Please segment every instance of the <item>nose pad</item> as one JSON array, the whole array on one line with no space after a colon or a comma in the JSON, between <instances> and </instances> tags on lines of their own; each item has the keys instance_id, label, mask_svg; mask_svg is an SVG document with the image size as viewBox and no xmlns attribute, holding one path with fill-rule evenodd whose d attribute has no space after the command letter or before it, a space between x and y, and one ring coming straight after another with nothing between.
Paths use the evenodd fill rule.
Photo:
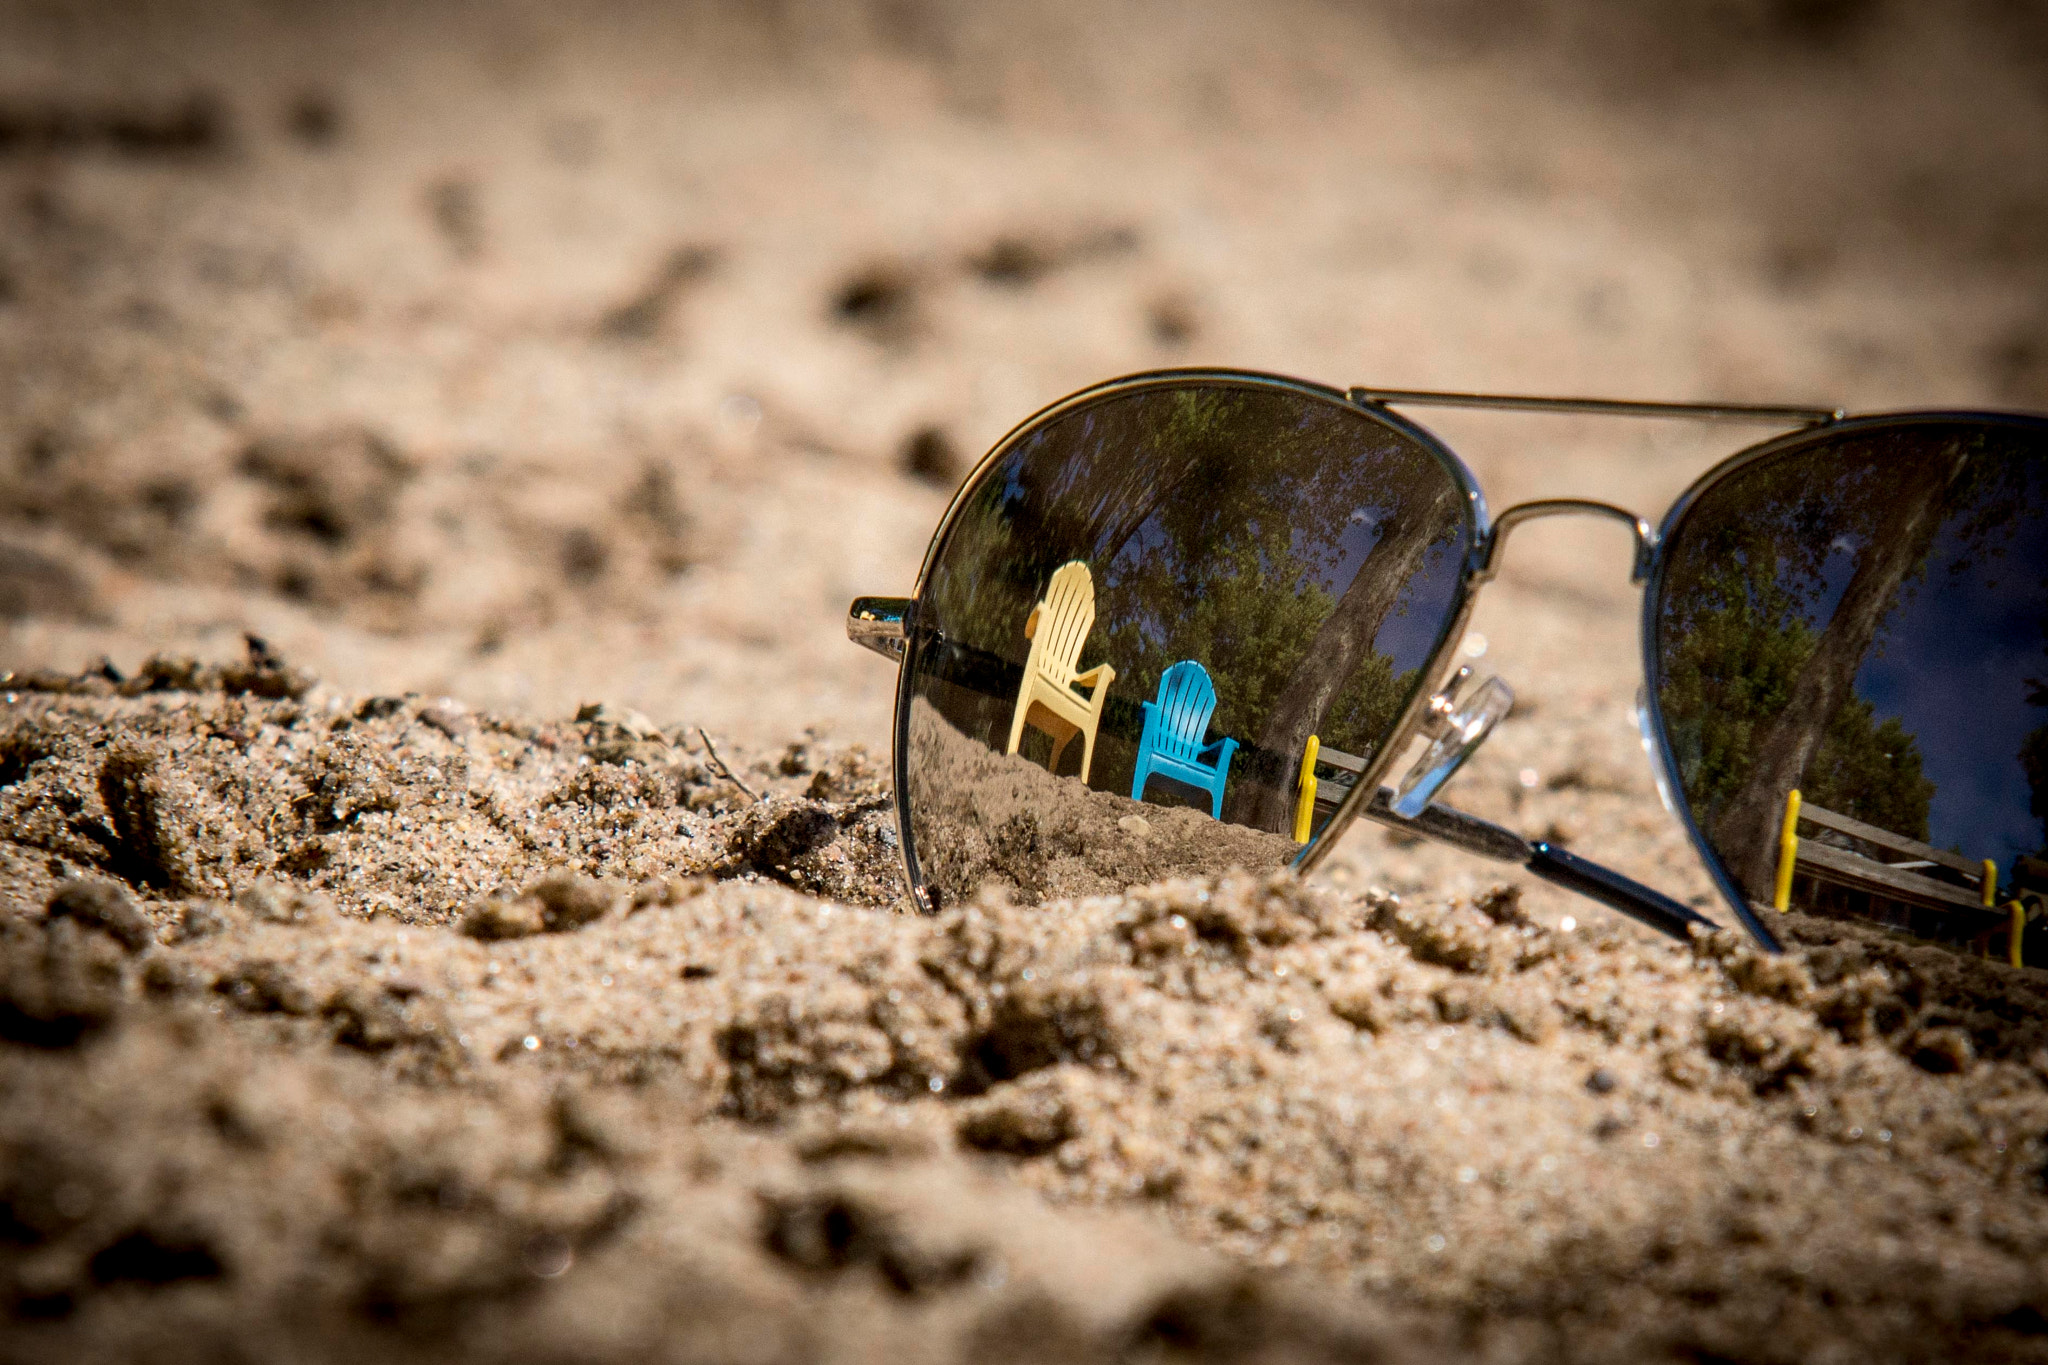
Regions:
<instances>
[{"instance_id":1,"label":"nose pad","mask_svg":"<svg viewBox=\"0 0 2048 1365\"><path fill-rule=\"evenodd\" d=\"M1647 756L1659 797L1665 810L1675 814L1675 804L1661 746L1657 743L1646 688L1639 686L1633 710L1641 744Z\"/></svg>"},{"instance_id":2,"label":"nose pad","mask_svg":"<svg viewBox=\"0 0 2048 1365\"><path fill-rule=\"evenodd\" d=\"M1472 755L1497 723L1507 715L1513 704L1513 690L1499 677L1488 677L1461 702L1457 695L1471 675L1471 669L1462 667L1444 688L1431 699L1424 731L1432 741L1404 778L1391 805L1394 813L1408 820L1419 817L1464 762Z\"/></svg>"}]
</instances>

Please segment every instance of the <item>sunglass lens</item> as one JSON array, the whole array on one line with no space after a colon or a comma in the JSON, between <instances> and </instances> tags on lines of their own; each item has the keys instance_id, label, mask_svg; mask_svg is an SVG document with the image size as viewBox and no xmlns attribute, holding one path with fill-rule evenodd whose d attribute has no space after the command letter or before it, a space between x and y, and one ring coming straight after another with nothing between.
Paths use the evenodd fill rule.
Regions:
<instances>
[{"instance_id":1,"label":"sunglass lens","mask_svg":"<svg viewBox=\"0 0 2048 1365\"><path fill-rule=\"evenodd\" d=\"M1450 463L1420 439L1337 398L1291 386L1240 380L1179 380L1119 388L1057 410L1007 439L963 492L934 552L917 607L897 721L912 868L934 902L951 903L994 881L1030 898L1100 892L1186 872L1291 861L1384 742L1422 684L1422 671L1456 616L1475 515Z\"/></svg>"},{"instance_id":2,"label":"sunglass lens","mask_svg":"<svg viewBox=\"0 0 2048 1365\"><path fill-rule=\"evenodd\" d=\"M2048 494L2048 424L2022 419L1928 419L1862 424L1812 437L1737 465L1703 489L1670 530L1653 608L1653 659L1662 732L1686 812L1728 890L1762 914L1775 907L1867 922L2002 958L2048 966L2048 927L2037 922L2048 884Z\"/></svg>"}]
</instances>

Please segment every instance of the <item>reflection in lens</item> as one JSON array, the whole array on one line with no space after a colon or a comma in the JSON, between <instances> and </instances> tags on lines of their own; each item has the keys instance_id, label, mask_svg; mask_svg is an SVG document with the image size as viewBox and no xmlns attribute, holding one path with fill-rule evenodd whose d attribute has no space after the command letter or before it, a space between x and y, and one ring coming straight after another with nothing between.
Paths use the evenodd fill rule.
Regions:
<instances>
[{"instance_id":1,"label":"reflection in lens","mask_svg":"<svg viewBox=\"0 0 2048 1365\"><path fill-rule=\"evenodd\" d=\"M2039 907L2048 880L2048 522L2048 466L2039 422L1923 420L1827 435L1748 463L1711 485L1685 513L1668 541L1656 616L1659 707L1684 801L1724 872L1750 903L1881 923L1916 936L2012 956L2012 902ZM2031 965L2048 965L2048 925L2023 929L2019 954Z\"/></svg>"},{"instance_id":2,"label":"reflection in lens","mask_svg":"<svg viewBox=\"0 0 2048 1365\"><path fill-rule=\"evenodd\" d=\"M993 881L1029 898L1102 892L1185 872L1276 865L1292 859L1390 735L1458 608L1473 515L1449 467L1424 444L1347 403L1290 387L1232 380L1186 380L1086 399L1015 436L964 493L926 574L907 666L904 757L913 859L923 885L945 904Z\"/></svg>"}]
</instances>

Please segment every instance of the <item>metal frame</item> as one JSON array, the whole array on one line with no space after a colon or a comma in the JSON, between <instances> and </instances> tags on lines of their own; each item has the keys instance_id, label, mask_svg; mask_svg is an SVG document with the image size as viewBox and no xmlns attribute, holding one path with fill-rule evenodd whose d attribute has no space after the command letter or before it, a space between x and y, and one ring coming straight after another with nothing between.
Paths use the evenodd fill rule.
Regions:
<instances>
[{"instance_id":1,"label":"metal frame","mask_svg":"<svg viewBox=\"0 0 2048 1365\"><path fill-rule=\"evenodd\" d=\"M892 746L900 847L907 886L922 909L932 906L919 877L907 804L907 726L918 643L914 612L942 544L971 493L1024 434L1080 406L1152 388L1202 383L1279 390L1345 406L1396 431L1435 455L1465 498L1470 545L1452 607L1399 720L1345 800L1290 865L1301 874L1315 869L1359 815L1494 859L1518 862L1534 874L1588 896L1675 937L1714 923L1684 905L1604 867L1439 803L1410 820L1395 814L1381 779L1427 724L1430 704L1448 671L1481 587L1497 576L1510 532L1524 521L1579 514L1619 520L1630 527L1636 543L1630 581L1644 585L1641 623L1644 740L1658 783L1721 894L1756 941L1770 951L1783 951L1777 939L1736 887L1699 827L1676 772L1659 700L1657 610L1666 564L1662 549L1704 492L1748 465L1844 435L1925 423L1961 421L2022 426L2048 435L2048 417L1983 412L1931 411L1846 417L1840 408L1642 401L1351 387L1348 392L1279 375L1224 369L1182 369L1141 373L1104 382L1063 398L1017 424L992 447L956 491L931 538L910 598L858 598L849 617L849 637L900 662ZM1433 432L1392 410L1396 405L1725 422L1789 426L1796 429L1741 451L1714 466L1680 496L1655 528L1643 517L1618 505L1586 499L1549 499L1516 504L1491 520L1478 482L1459 456Z\"/></svg>"},{"instance_id":2,"label":"metal frame","mask_svg":"<svg viewBox=\"0 0 2048 1365\"><path fill-rule=\"evenodd\" d=\"M1365 405L1391 405L1536 412L1561 415L1573 414L1811 426L1841 421L1844 410L1803 406L1763 405L1490 394L1469 392L1385 389L1354 385L1348 392L1353 401Z\"/></svg>"},{"instance_id":3,"label":"metal frame","mask_svg":"<svg viewBox=\"0 0 2048 1365\"><path fill-rule=\"evenodd\" d=\"M1637 514L1613 504L1583 499L1548 499L1517 504L1505 510L1496 521L1483 563L1473 581L1476 586L1492 581L1497 574L1508 536L1515 527L1523 522L1565 515L1589 515L1618 520L1629 526L1634 536L1635 548L1630 581L1634 584L1643 583L1657 547L1655 532L1648 522Z\"/></svg>"}]
</instances>

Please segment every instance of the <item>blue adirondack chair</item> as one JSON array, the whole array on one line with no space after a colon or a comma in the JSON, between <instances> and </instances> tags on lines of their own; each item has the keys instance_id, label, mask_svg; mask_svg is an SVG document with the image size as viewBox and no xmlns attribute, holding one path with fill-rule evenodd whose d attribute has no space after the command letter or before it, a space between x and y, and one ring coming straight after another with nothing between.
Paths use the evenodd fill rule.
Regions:
<instances>
[{"instance_id":1,"label":"blue adirondack chair","mask_svg":"<svg viewBox=\"0 0 2048 1365\"><path fill-rule=\"evenodd\" d=\"M1211 795L1213 817L1219 819L1230 762L1239 742L1233 738L1224 738L1205 746L1203 740L1216 704L1216 690L1201 663L1185 659L1167 668L1161 678L1156 701L1142 702L1144 719L1131 792L1132 800L1142 800L1147 781L1154 775L1167 777L1204 789Z\"/></svg>"}]
</instances>

